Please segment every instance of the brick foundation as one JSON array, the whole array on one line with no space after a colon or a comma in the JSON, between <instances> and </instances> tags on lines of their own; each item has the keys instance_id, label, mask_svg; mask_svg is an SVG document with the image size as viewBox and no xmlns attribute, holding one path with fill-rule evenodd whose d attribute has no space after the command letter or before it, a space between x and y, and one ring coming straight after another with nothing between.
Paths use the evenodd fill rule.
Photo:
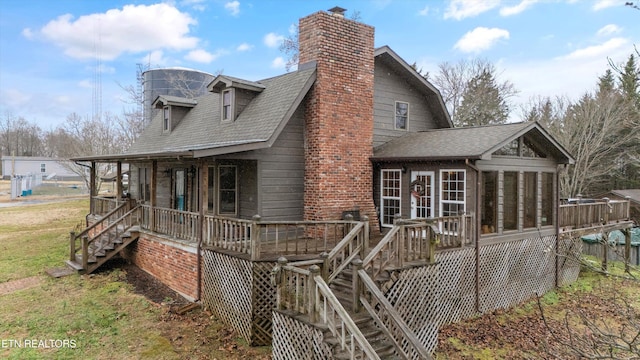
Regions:
<instances>
[{"instance_id":1,"label":"brick foundation","mask_svg":"<svg viewBox=\"0 0 640 360\"><path fill-rule=\"evenodd\" d=\"M181 243L158 236L147 233L141 233L139 239L122 252L124 257L131 261L143 270L147 272L175 291L190 300L194 300L198 297L197 290L197 250L195 245L190 245Z\"/></svg>"}]
</instances>

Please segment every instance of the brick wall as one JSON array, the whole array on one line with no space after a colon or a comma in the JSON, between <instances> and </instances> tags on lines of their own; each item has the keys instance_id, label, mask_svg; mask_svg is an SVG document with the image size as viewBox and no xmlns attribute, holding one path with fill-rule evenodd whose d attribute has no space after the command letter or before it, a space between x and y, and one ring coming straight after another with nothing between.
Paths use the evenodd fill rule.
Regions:
<instances>
[{"instance_id":1,"label":"brick wall","mask_svg":"<svg viewBox=\"0 0 640 360\"><path fill-rule=\"evenodd\" d=\"M175 291L192 300L196 299L197 295L197 260L196 247L176 243L166 239L146 233L141 233L139 239L128 247L124 252L124 257L131 261L139 267L152 275Z\"/></svg>"},{"instance_id":2,"label":"brick wall","mask_svg":"<svg viewBox=\"0 0 640 360\"><path fill-rule=\"evenodd\" d=\"M339 219L343 211L359 208L361 213L370 217L374 229L378 225L372 194L372 165L369 159L373 153L374 48L374 27L325 12L318 12L299 20L299 60L301 64L314 60L317 62L317 81L306 98L305 129L305 184L304 217L308 220Z\"/></svg>"}]
</instances>

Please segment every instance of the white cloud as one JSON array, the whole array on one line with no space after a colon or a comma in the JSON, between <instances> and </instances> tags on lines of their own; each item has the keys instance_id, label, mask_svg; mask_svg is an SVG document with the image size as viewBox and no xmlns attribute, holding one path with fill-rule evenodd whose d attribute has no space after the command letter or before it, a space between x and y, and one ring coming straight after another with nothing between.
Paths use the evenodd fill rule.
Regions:
<instances>
[{"instance_id":1,"label":"white cloud","mask_svg":"<svg viewBox=\"0 0 640 360\"><path fill-rule=\"evenodd\" d=\"M89 79L83 79L78 82L78 87L85 89L92 89L93 87L93 81Z\"/></svg>"},{"instance_id":2,"label":"white cloud","mask_svg":"<svg viewBox=\"0 0 640 360\"><path fill-rule=\"evenodd\" d=\"M253 46L247 43L241 43L236 49L237 51L242 52L251 50L253 47Z\"/></svg>"},{"instance_id":3,"label":"white cloud","mask_svg":"<svg viewBox=\"0 0 640 360\"><path fill-rule=\"evenodd\" d=\"M161 50L156 50L151 52L139 61L143 64L147 64L153 67L154 66L162 66L167 65L168 61L164 56L164 52Z\"/></svg>"},{"instance_id":4,"label":"white cloud","mask_svg":"<svg viewBox=\"0 0 640 360\"><path fill-rule=\"evenodd\" d=\"M189 14L181 12L173 6L163 3L151 5L126 5L121 9L111 9L104 13L86 15L74 20L71 14L63 15L45 25L40 31L44 39L51 41L64 49L64 53L75 58L91 58L96 56L95 45L99 44L99 54L103 60L113 60L125 52L134 53L163 49L184 50L196 48L199 38L188 36L190 26L198 23Z\"/></svg>"},{"instance_id":5,"label":"white cloud","mask_svg":"<svg viewBox=\"0 0 640 360\"><path fill-rule=\"evenodd\" d=\"M498 41L501 39L509 39L509 33L506 29L478 27L467 33L455 43L454 48L466 53L479 52L489 49Z\"/></svg>"},{"instance_id":6,"label":"white cloud","mask_svg":"<svg viewBox=\"0 0 640 360\"><path fill-rule=\"evenodd\" d=\"M280 57L277 57L272 61L271 66L272 68L277 69L284 69L286 65L286 61L284 58Z\"/></svg>"},{"instance_id":7,"label":"white cloud","mask_svg":"<svg viewBox=\"0 0 640 360\"><path fill-rule=\"evenodd\" d=\"M267 47L274 48L279 46L282 42L284 40L284 36L274 33L268 33L264 38L264 43Z\"/></svg>"},{"instance_id":8,"label":"white cloud","mask_svg":"<svg viewBox=\"0 0 640 360\"><path fill-rule=\"evenodd\" d=\"M529 8L538 2L540 0L522 0L519 4L512 6L506 6L501 8L500 11L500 15L504 16L508 16L515 15L521 13Z\"/></svg>"},{"instance_id":9,"label":"white cloud","mask_svg":"<svg viewBox=\"0 0 640 360\"><path fill-rule=\"evenodd\" d=\"M230 11L231 15L236 16L240 13L240 2L238 1L233 1L225 3L224 8L229 11Z\"/></svg>"},{"instance_id":10,"label":"white cloud","mask_svg":"<svg viewBox=\"0 0 640 360\"><path fill-rule=\"evenodd\" d=\"M16 89L6 89L1 92L2 96L2 102L8 104L13 107L17 109L31 101L33 98L32 94L28 94Z\"/></svg>"},{"instance_id":11,"label":"white cloud","mask_svg":"<svg viewBox=\"0 0 640 360\"><path fill-rule=\"evenodd\" d=\"M624 47L629 41L623 38L613 38L603 43L576 50L560 58L561 59L573 60L590 59L594 58L601 59L605 59L617 49Z\"/></svg>"},{"instance_id":12,"label":"white cloud","mask_svg":"<svg viewBox=\"0 0 640 360\"><path fill-rule=\"evenodd\" d=\"M452 18L456 20L460 20L469 17L473 17L490 10L496 7L500 4L500 0L451 0L444 14L444 18L447 19Z\"/></svg>"},{"instance_id":13,"label":"white cloud","mask_svg":"<svg viewBox=\"0 0 640 360\"><path fill-rule=\"evenodd\" d=\"M209 63L215 60L215 55L201 49L196 49L198 50L193 50L188 53L185 57L186 60L192 61L200 63Z\"/></svg>"},{"instance_id":14,"label":"white cloud","mask_svg":"<svg viewBox=\"0 0 640 360\"><path fill-rule=\"evenodd\" d=\"M605 37L609 35L614 35L612 34L620 33L623 29L614 24L609 24L605 26L598 30L597 35L597 36L601 37Z\"/></svg>"},{"instance_id":15,"label":"white cloud","mask_svg":"<svg viewBox=\"0 0 640 360\"><path fill-rule=\"evenodd\" d=\"M598 79L609 67L607 58L611 59L615 64L627 58L632 48L631 42L624 39L613 39L599 45L587 47L556 58L534 60L525 62L513 63L504 62L500 67L505 69L503 76L511 81L521 93L513 99L517 106L528 103L531 98L542 96L554 98L558 96L565 96L574 101L587 92L591 92L595 89Z\"/></svg>"},{"instance_id":16,"label":"white cloud","mask_svg":"<svg viewBox=\"0 0 640 360\"><path fill-rule=\"evenodd\" d=\"M23 28L22 34L24 37L30 40L34 38L35 36L33 32L30 28L25 28L24 30Z\"/></svg>"},{"instance_id":17,"label":"white cloud","mask_svg":"<svg viewBox=\"0 0 640 360\"><path fill-rule=\"evenodd\" d=\"M429 7L428 5L426 6L417 13L421 16L425 16L428 15L429 11Z\"/></svg>"},{"instance_id":18,"label":"white cloud","mask_svg":"<svg viewBox=\"0 0 640 360\"><path fill-rule=\"evenodd\" d=\"M621 0L598 0L593 4L592 8L595 12L596 11L602 10L610 7L619 6L623 6L625 2Z\"/></svg>"}]
</instances>

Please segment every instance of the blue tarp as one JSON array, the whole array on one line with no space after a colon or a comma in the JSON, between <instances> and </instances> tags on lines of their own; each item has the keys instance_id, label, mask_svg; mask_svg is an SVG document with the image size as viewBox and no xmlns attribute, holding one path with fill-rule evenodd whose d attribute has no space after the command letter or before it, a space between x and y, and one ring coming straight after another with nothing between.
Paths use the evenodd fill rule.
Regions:
<instances>
[{"instance_id":1,"label":"blue tarp","mask_svg":"<svg viewBox=\"0 0 640 360\"><path fill-rule=\"evenodd\" d=\"M609 243L612 244L625 245L625 236L623 232L619 230L614 230L609 233ZM640 246L640 226L635 228L631 228L631 246ZM586 242L591 243L595 243L600 242L602 238L602 234L596 234L583 236L582 235L581 239Z\"/></svg>"}]
</instances>

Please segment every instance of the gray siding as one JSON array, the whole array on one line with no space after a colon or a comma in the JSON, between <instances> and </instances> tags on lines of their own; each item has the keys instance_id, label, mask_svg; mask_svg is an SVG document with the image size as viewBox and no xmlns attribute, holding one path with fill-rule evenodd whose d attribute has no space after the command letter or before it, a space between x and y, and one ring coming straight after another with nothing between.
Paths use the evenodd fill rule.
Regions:
<instances>
[{"instance_id":1,"label":"gray siding","mask_svg":"<svg viewBox=\"0 0 640 360\"><path fill-rule=\"evenodd\" d=\"M374 148L396 137L404 135L408 132L412 132L438 128L431 111L428 106L426 97L423 93L408 85L404 78L396 73L390 68L376 61L375 69L374 90ZM395 104L396 100L410 103L408 126L408 130L394 130L395 114Z\"/></svg>"},{"instance_id":2,"label":"gray siding","mask_svg":"<svg viewBox=\"0 0 640 360\"><path fill-rule=\"evenodd\" d=\"M252 213L250 217L256 214L261 215L263 220L302 220L303 216L304 184L304 106L301 106L294 114L277 139L270 148L229 155L220 158L241 160L246 159L257 160L256 196L254 201L256 212ZM247 197L247 202L240 204L250 205ZM244 209L240 216L245 217ZM245 196L241 194L241 199Z\"/></svg>"}]
</instances>

